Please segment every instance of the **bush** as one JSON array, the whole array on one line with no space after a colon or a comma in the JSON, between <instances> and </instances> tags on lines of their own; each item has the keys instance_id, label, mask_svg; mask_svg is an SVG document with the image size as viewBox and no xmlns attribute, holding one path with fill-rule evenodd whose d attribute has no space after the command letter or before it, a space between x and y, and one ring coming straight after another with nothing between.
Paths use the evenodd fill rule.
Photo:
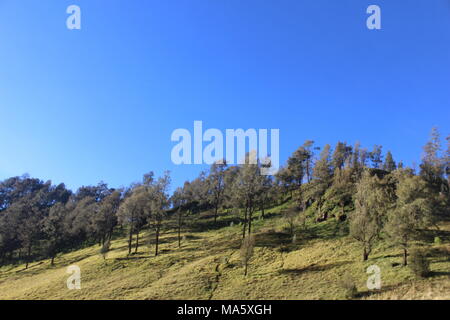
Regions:
<instances>
[{"instance_id":1,"label":"bush","mask_svg":"<svg viewBox=\"0 0 450 320\"><path fill-rule=\"evenodd\" d=\"M340 287L345 290L345 295L346 299L354 299L357 295L358 293L355 281L352 276L348 273L347 273L342 276L342 277L339 283Z\"/></svg>"},{"instance_id":2,"label":"bush","mask_svg":"<svg viewBox=\"0 0 450 320\"><path fill-rule=\"evenodd\" d=\"M435 237L434 240L434 244L439 245L441 245L442 241L441 241L440 237Z\"/></svg>"},{"instance_id":3,"label":"bush","mask_svg":"<svg viewBox=\"0 0 450 320\"><path fill-rule=\"evenodd\" d=\"M430 264L426 257L426 255L425 251L421 250L414 250L411 252L410 259L410 263L409 265L414 274L418 277L423 278L429 275L430 271Z\"/></svg>"}]
</instances>

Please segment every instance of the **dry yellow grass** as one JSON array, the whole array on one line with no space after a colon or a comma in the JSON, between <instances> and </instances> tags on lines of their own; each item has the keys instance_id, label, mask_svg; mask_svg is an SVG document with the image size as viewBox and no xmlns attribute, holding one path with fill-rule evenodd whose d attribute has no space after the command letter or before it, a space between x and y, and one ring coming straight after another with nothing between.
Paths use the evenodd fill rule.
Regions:
<instances>
[{"instance_id":1,"label":"dry yellow grass","mask_svg":"<svg viewBox=\"0 0 450 320\"><path fill-rule=\"evenodd\" d=\"M161 254L155 258L147 245L141 246L137 254L127 257L127 244L125 238L115 239L105 262L98 252L100 247L95 246L62 255L57 258L55 267L51 267L48 260L33 263L27 271L24 265L0 267L0 299L345 299L345 290L339 286L339 279L349 271L356 281L360 299L450 299L450 257L441 254L430 258L433 275L425 280L416 280L409 268L391 265L401 262L400 250L383 243L376 247L368 262L362 262L360 246L339 232L335 220L312 226L307 235L300 233L296 244L290 244L283 230L283 221L275 214L272 218L255 221L256 246L254 257L249 266L249 276L244 277L239 255L241 231L239 225L201 232L192 232L178 249L175 233L166 233L162 239ZM369 291L366 287L367 276L366 268L374 263L381 268L382 288L379 292ZM66 268L71 265L78 265L81 270L82 290L68 290L66 284L67 277ZM441 252L450 246L446 241L439 246L428 245ZM450 231L450 225L446 224L443 229Z\"/></svg>"}]
</instances>

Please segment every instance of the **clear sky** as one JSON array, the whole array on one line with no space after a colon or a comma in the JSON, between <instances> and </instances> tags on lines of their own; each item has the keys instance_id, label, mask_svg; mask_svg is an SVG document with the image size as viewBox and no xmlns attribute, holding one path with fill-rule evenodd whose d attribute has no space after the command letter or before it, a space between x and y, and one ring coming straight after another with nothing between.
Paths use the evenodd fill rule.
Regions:
<instances>
[{"instance_id":1,"label":"clear sky","mask_svg":"<svg viewBox=\"0 0 450 320\"><path fill-rule=\"evenodd\" d=\"M26 173L54 183L65 182L71 189L103 180L116 188L141 179L142 174L152 170L158 174L171 169L175 186L197 175L203 166L174 166L169 155L175 143L170 141L171 132L178 128L192 129L194 120L202 120L205 128L231 129L238 128L280 128L281 162L308 138L321 144L345 141L352 144L358 140L367 148L380 143L385 151L392 150L395 159L409 164L420 161L421 150L432 126L438 126L443 136L450 134L450 0L339 0L135 0L0 0L0 178ZM382 30L368 30L366 8L372 4L380 5L382 12ZM80 6L82 14L81 30L68 30L66 8L73 4Z\"/></svg>"}]
</instances>

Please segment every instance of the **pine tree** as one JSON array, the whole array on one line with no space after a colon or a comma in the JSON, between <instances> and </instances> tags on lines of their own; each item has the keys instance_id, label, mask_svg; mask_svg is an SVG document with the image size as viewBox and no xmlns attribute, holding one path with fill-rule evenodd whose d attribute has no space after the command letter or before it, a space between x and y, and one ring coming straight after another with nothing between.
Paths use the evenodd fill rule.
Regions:
<instances>
[{"instance_id":1,"label":"pine tree","mask_svg":"<svg viewBox=\"0 0 450 320\"><path fill-rule=\"evenodd\" d=\"M292 155L292 156L288 158L287 165L287 172L289 176L291 183L294 188L299 188L302 184L305 176L306 168L305 162L308 156L307 150L302 146L296 150Z\"/></svg>"},{"instance_id":2,"label":"pine tree","mask_svg":"<svg viewBox=\"0 0 450 320\"><path fill-rule=\"evenodd\" d=\"M429 185L432 188L436 191L440 191L442 183L444 172L444 166L440 157L439 154L441 150L440 135L438 129L435 127L433 127L431 132L429 141L426 144L423 149L424 153L422 157L422 162L420 166L420 174Z\"/></svg>"},{"instance_id":3,"label":"pine tree","mask_svg":"<svg viewBox=\"0 0 450 320\"><path fill-rule=\"evenodd\" d=\"M377 169L380 168L383 162L382 157L383 159L382 152L382 146L378 145L375 145L373 150L370 154L370 158L372 163L373 168Z\"/></svg>"},{"instance_id":4,"label":"pine tree","mask_svg":"<svg viewBox=\"0 0 450 320\"><path fill-rule=\"evenodd\" d=\"M346 144L341 142L338 142L334 150L332 157L332 167L335 169L342 169L345 163L347 156L347 151Z\"/></svg>"},{"instance_id":5,"label":"pine tree","mask_svg":"<svg viewBox=\"0 0 450 320\"><path fill-rule=\"evenodd\" d=\"M395 171L397 167L392 155L392 154L389 150L386 155L385 160L383 166L383 170L390 172Z\"/></svg>"},{"instance_id":6,"label":"pine tree","mask_svg":"<svg viewBox=\"0 0 450 320\"><path fill-rule=\"evenodd\" d=\"M335 149L334 150L331 162L331 164L334 170L337 169L342 169L347 162L348 160L351 164L353 162L354 164L354 158L353 160L351 159L352 153L352 147L347 145L345 142L338 142Z\"/></svg>"}]
</instances>

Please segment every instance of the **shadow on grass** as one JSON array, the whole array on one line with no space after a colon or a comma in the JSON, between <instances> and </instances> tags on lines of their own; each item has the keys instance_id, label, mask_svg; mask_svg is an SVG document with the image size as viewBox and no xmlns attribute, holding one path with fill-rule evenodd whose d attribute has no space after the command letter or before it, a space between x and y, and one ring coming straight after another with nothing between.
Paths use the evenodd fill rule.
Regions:
<instances>
[{"instance_id":1,"label":"shadow on grass","mask_svg":"<svg viewBox=\"0 0 450 320\"><path fill-rule=\"evenodd\" d=\"M46 262L44 261L46 260L35 263L30 263L28 267L29 268L24 268L20 270L18 270L14 273L19 273L26 272L32 274L33 274L33 269L37 268L37 267L42 265ZM50 266L50 263L49 264Z\"/></svg>"},{"instance_id":2,"label":"shadow on grass","mask_svg":"<svg viewBox=\"0 0 450 320\"><path fill-rule=\"evenodd\" d=\"M324 271L338 267L340 267L352 263L349 261L341 261L343 262L339 262L326 264L317 265L319 264L312 264L303 268L289 269L284 269L279 271L280 275L281 274L300 275L301 274L309 272L320 272Z\"/></svg>"},{"instance_id":3,"label":"shadow on grass","mask_svg":"<svg viewBox=\"0 0 450 320\"><path fill-rule=\"evenodd\" d=\"M395 285L394 285L390 285L388 286L384 286L380 289L376 289L371 291L358 292L356 296L356 298L366 298L388 292L396 289L400 287Z\"/></svg>"},{"instance_id":4,"label":"shadow on grass","mask_svg":"<svg viewBox=\"0 0 450 320\"><path fill-rule=\"evenodd\" d=\"M421 235L422 233L421 239L429 243L433 243L435 239L437 237L441 239L441 241L446 242L450 242L450 231L444 230L438 230L432 229L434 230L421 230Z\"/></svg>"},{"instance_id":5,"label":"shadow on grass","mask_svg":"<svg viewBox=\"0 0 450 320\"><path fill-rule=\"evenodd\" d=\"M382 256L382 257L376 259L392 258L398 258L403 257L403 254L401 253L397 254L394 254Z\"/></svg>"},{"instance_id":6,"label":"shadow on grass","mask_svg":"<svg viewBox=\"0 0 450 320\"><path fill-rule=\"evenodd\" d=\"M292 239L290 235L286 233L273 231L268 231L263 233L259 233L255 235L255 245L258 247L264 247L275 248L280 246L281 245L285 245L290 244Z\"/></svg>"},{"instance_id":7,"label":"shadow on grass","mask_svg":"<svg viewBox=\"0 0 450 320\"><path fill-rule=\"evenodd\" d=\"M300 231L303 234L302 237L307 240L311 240L320 238L326 240L342 238L348 236L349 232L348 231L348 223L344 222L332 221L326 221L328 222L316 223L313 225L308 227L306 230Z\"/></svg>"},{"instance_id":8,"label":"shadow on grass","mask_svg":"<svg viewBox=\"0 0 450 320\"><path fill-rule=\"evenodd\" d=\"M449 272L445 271L433 271L427 276L430 277L435 277L446 276L450 276L450 270Z\"/></svg>"},{"instance_id":9,"label":"shadow on grass","mask_svg":"<svg viewBox=\"0 0 450 320\"><path fill-rule=\"evenodd\" d=\"M432 248L428 250L427 255L428 257L439 258L444 258L444 261L450 261L450 250L446 248L440 247L442 248Z\"/></svg>"},{"instance_id":10,"label":"shadow on grass","mask_svg":"<svg viewBox=\"0 0 450 320\"><path fill-rule=\"evenodd\" d=\"M155 255L150 255L146 254L148 255L134 256L132 255L124 257L113 258L112 260L118 261L122 261L139 260L143 260L155 257Z\"/></svg>"},{"instance_id":11,"label":"shadow on grass","mask_svg":"<svg viewBox=\"0 0 450 320\"><path fill-rule=\"evenodd\" d=\"M232 221L235 225L241 222L240 218L232 216L222 217L216 221L215 223L213 219L203 220L202 218L194 222L196 223L190 223L187 227L188 230L192 232L201 232L221 229L230 226L230 225Z\"/></svg>"}]
</instances>

